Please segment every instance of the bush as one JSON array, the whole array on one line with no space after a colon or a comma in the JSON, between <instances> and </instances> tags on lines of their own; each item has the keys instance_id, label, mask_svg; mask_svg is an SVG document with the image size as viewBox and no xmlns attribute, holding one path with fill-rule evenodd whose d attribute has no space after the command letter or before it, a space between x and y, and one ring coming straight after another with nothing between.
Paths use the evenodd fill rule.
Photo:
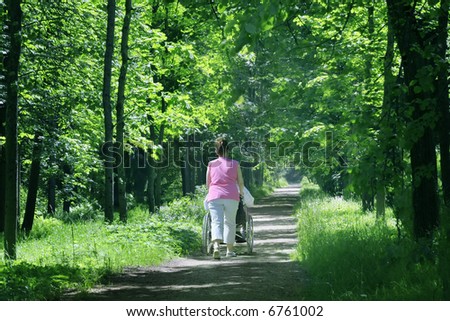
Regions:
<instances>
[{"instance_id":1,"label":"bush","mask_svg":"<svg viewBox=\"0 0 450 321\"><path fill-rule=\"evenodd\" d=\"M186 222L197 223L201 223L206 211L204 208L204 201L207 192L206 187L202 186L197 188L197 192L193 195L185 196L174 200L167 205L166 206L162 206L158 214L157 214L161 219L172 222L179 222L181 221Z\"/></svg>"},{"instance_id":2,"label":"bush","mask_svg":"<svg viewBox=\"0 0 450 321\"><path fill-rule=\"evenodd\" d=\"M43 266L19 261L9 265L0 265L0 300L58 300L63 293L69 288L74 288L82 290L92 285L92 282L97 282L101 276L106 274L106 271L100 270L96 270L94 274L91 268L90 272L80 268L75 268L68 265L63 265L57 264L49 266ZM89 274L89 278L85 277Z\"/></svg>"},{"instance_id":3,"label":"bush","mask_svg":"<svg viewBox=\"0 0 450 321\"><path fill-rule=\"evenodd\" d=\"M85 201L71 208L70 212L65 212L61 211L56 214L55 217L65 222L70 223L84 221L91 221L99 219L103 219L104 215L101 210L99 206L95 206L87 200L83 200Z\"/></svg>"},{"instance_id":4,"label":"bush","mask_svg":"<svg viewBox=\"0 0 450 321\"><path fill-rule=\"evenodd\" d=\"M33 227L29 237L35 239L39 239L47 237L62 227L64 223L62 221L55 218L45 218L45 219L41 216L37 216L34 220Z\"/></svg>"}]
</instances>

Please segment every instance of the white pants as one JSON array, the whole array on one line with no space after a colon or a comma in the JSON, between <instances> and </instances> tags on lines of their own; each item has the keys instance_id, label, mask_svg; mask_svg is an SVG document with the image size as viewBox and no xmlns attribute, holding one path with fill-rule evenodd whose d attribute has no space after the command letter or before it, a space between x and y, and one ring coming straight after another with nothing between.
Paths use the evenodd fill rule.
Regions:
<instances>
[{"instance_id":1,"label":"white pants","mask_svg":"<svg viewBox=\"0 0 450 321\"><path fill-rule=\"evenodd\" d=\"M235 200L225 199L217 199L209 202L208 206L211 217L211 238L213 242L216 241L224 242L228 244L234 244L235 240L236 226L236 216L239 202Z\"/></svg>"}]
</instances>

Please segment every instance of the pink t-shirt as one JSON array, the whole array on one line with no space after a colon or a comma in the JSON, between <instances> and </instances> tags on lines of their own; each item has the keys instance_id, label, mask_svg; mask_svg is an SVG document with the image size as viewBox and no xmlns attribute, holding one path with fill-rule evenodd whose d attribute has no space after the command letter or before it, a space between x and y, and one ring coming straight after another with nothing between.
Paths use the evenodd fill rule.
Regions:
<instances>
[{"instance_id":1,"label":"pink t-shirt","mask_svg":"<svg viewBox=\"0 0 450 321\"><path fill-rule=\"evenodd\" d=\"M222 157L220 157L215 160L211 161L208 165L209 173L209 177L207 178L209 182L209 188L208 192L207 201L218 199L230 199L239 201L239 193L237 185L238 173L238 161Z\"/></svg>"}]
</instances>

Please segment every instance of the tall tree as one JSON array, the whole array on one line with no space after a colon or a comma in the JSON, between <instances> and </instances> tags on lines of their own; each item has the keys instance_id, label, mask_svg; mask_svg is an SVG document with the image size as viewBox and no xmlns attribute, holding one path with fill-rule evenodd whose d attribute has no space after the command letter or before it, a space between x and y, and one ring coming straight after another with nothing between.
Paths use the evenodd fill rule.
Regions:
<instances>
[{"instance_id":1,"label":"tall tree","mask_svg":"<svg viewBox=\"0 0 450 321\"><path fill-rule=\"evenodd\" d=\"M385 214L385 179L383 170L378 170L376 181L376 214L378 218L383 218ZM375 29L374 14L375 8L373 0L370 0L367 7L368 15L368 36L371 42L373 42ZM373 62L372 55L366 55L366 77L370 84L371 83ZM376 168L383 168L383 164L378 160L377 162ZM381 153L384 154L384 151ZM373 106L371 109L373 110Z\"/></svg>"},{"instance_id":2,"label":"tall tree","mask_svg":"<svg viewBox=\"0 0 450 321\"><path fill-rule=\"evenodd\" d=\"M126 183L124 157L124 128L125 124L124 113L125 91L126 79L129 59L128 52L128 47L130 27L132 11L132 0L126 0L125 6L126 8L122 31L121 50L122 64L120 72L118 90L118 97L116 107L117 126L116 124L117 135L116 138L120 156L120 162L117 166L118 176L118 191L119 211L120 219L123 223L127 221L126 189Z\"/></svg>"},{"instance_id":3,"label":"tall tree","mask_svg":"<svg viewBox=\"0 0 450 321\"><path fill-rule=\"evenodd\" d=\"M7 87L6 106L6 142L5 155L6 165L5 194L5 231L4 235L5 249L5 256L10 259L16 259L16 253L17 229L18 219L19 197L19 171L18 148L18 84L19 64L21 53L21 35L22 19L21 0L7 0L7 32L9 43L8 51L4 61L6 76L5 82Z\"/></svg>"},{"instance_id":4,"label":"tall tree","mask_svg":"<svg viewBox=\"0 0 450 321\"><path fill-rule=\"evenodd\" d=\"M449 99L449 92L448 88L449 84L448 77L448 70L449 66L447 57L448 45L447 46L448 34L449 6L450 2L449 0L441 0L438 22L438 27L436 41L437 59L438 76L436 81L437 95L437 103L440 116L439 130L440 152L441 179L442 183L444 202L447 207L450 207L450 130Z\"/></svg>"},{"instance_id":5,"label":"tall tree","mask_svg":"<svg viewBox=\"0 0 450 321\"><path fill-rule=\"evenodd\" d=\"M104 42L97 40L105 38L106 28L101 26L106 19L105 5L97 1L77 3L55 1L23 2L23 37L21 67L27 77L21 77L21 113L20 117L22 137L31 139L35 131L40 131L45 138L43 141L41 170L42 182L48 186L48 214L53 215L63 204L63 210L67 211L78 202L86 200L99 201L103 194L103 182L97 174L102 171L100 155L84 152L88 150L97 150L103 140L102 113L94 112L101 104L101 95L97 94L102 87L102 69L92 67L103 65L104 53ZM32 156L31 148L20 148L24 177L29 175Z\"/></svg>"},{"instance_id":6,"label":"tall tree","mask_svg":"<svg viewBox=\"0 0 450 321\"><path fill-rule=\"evenodd\" d=\"M5 215L5 173L5 158L4 156L5 152L4 148L5 140L5 131L6 109L5 101L6 99L6 93L5 74L3 62L4 56L4 52L6 52L6 41L2 41L0 45L0 104L0 233L4 231ZM0 34L3 35L6 30L6 4L2 2L0 5L0 27L2 28Z\"/></svg>"},{"instance_id":7,"label":"tall tree","mask_svg":"<svg viewBox=\"0 0 450 321\"><path fill-rule=\"evenodd\" d=\"M392 140L392 134L386 133L391 131L392 127L392 121L390 115L392 114L393 100L393 89L395 85L395 78L392 71L392 66L394 62L394 52L395 40L392 28L392 23L388 16L387 31L387 40L386 49L384 57L384 67L383 74L384 78L383 89L383 93L382 112L384 116L380 126L380 136L383 136L380 140L381 156L383 158L378 160L379 165L382 169L381 175L378 183L377 184L377 217L384 216L384 208L386 184L387 184L386 180L389 175L387 173L387 159L394 157L389 157L389 153L395 153L396 149ZM380 190L384 197L380 197L378 190ZM379 206L379 202L383 203L382 210Z\"/></svg>"},{"instance_id":8,"label":"tall tree","mask_svg":"<svg viewBox=\"0 0 450 321\"><path fill-rule=\"evenodd\" d=\"M115 16L116 4L116 0L108 0L107 9L108 15L107 24L106 47L104 59L103 95L104 127L104 142L102 148L102 153L104 158L105 180L104 201L105 221L112 222L114 218L114 190L113 186L114 182L114 173L113 169L115 164L112 151L113 145L113 126L111 100L112 63L113 62L114 44Z\"/></svg>"},{"instance_id":9,"label":"tall tree","mask_svg":"<svg viewBox=\"0 0 450 321\"><path fill-rule=\"evenodd\" d=\"M33 224L34 220L37 197L39 184L40 172L41 167L42 139L41 133L37 132L36 131L33 143L32 160L28 188L28 192L27 196L25 212L23 221L21 229L28 235L32 229Z\"/></svg>"},{"instance_id":10,"label":"tall tree","mask_svg":"<svg viewBox=\"0 0 450 321\"><path fill-rule=\"evenodd\" d=\"M448 34L448 25L450 0L441 0L440 5L440 9L438 21L437 48L437 66L438 70L437 85L437 102L440 115L439 133L440 147L440 152L441 178L443 191L444 205L444 210L442 214L447 216L442 221L446 223L443 227L444 235L444 241L441 248L441 255L439 260L441 271L441 276L443 284L443 294L444 300L450 300L450 227L449 223L450 207L450 157L449 153L450 147L450 129L448 77L448 63L447 54L448 48L447 44Z\"/></svg>"},{"instance_id":11,"label":"tall tree","mask_svg":"<svg viewBox=\"0 0 450 321\"><path fill-rule=\"evenodd\" d=\"M6 115L6 108L2 105L0 105L0 233L4 231L5 215L5 182L6 184L5 178L6 174L5 167L5 148L4 144L5 132L5 126L4 126Z\"/></svg>"},{"instance_id":12,"label":"tall tree","mask_svg":"<svg viewBox=\"0 0 450 321\"><path fill-rule=\"evenodd\" d=\"M408 0L387 0L388 14L392 22L393 29L402 58L405 85L407 88L406 107L411 109L412 116L409 122L409 126L414 134L411 138L410 154L412 175L412 196L414 215L413 223L415 238L428 238L439 223L439 205L437 179L437 163L433 129L435 125L436 113L436 104L434 98L434 86L433 82L434 74L430 69L431 63L426 53L433 50L427 38L431 33L423 28L416 14L416 7Z\"/></svg>"}]
</instances>

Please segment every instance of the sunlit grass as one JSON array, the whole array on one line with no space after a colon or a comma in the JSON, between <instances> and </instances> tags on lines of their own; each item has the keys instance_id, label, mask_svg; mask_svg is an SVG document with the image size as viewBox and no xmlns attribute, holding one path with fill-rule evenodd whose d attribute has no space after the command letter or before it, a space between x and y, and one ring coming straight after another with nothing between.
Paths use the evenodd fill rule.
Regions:
<instances>
[{"instance_id":1,"label":"sunlit grass","mask_svg":"<svg viewBox=\"0 0 450 321\"><path fill-rule=\"evenodd\" d=\"M72 224L57 223L52 225L52 232L41 238L34 238L32 233L30 240L19 242L17 250L17 254L20 259L29 262L45 265L52 263L78 265L87 265L91 266L107 264L114 269L120 269L124 264L137 265L157 264L168 256L173 251L161 241L167 235L161 236L162 231L158 231L158 222L149 219L138 224L132 223L126 225L120 224L107 225L101 222L79 222ZM51 223L51 219L41 224Z\"/></svg>"},{"instance_id":2,"label":"sunlit grass","mask_svg":"<svg viewBox=\"0 0 450 321\"><path fill-rule=\"evenodd\" d=\"M297 252L298 259L312 277L310 300L435 300L440 298L442 289L437 266L432 262L420 262L414 258L415 243L405 237L399 239L395 219L389 209L384 220L377 219L374 213L364 213L358 203L340 198L327 196L315 186L307 182L302 188L301 199L297 212L299 223L299 244Z\"/></svg>"},{"instance_id":3,"label":"sunlit grass","mask_svg":"<svg viewBox=\"0 0 450 321\"><path fill-rule=\"evenodd\" d=\"M0 264L0 300L57 299L68 289L84 290L91 287L110 274L119 272L126 266L153 266L177 256L199 251L201 244L201 219L204 214L202 207L202 195L194 198L184 198L164 207L158 214L149 215L146 209L138 207L130 211L127 224L117 222L108 225L101 220L77 220L71 223L66 223L58 219L37 217L32 231L28 238L20 237L17 246L17 260L10 262L3 260ZM3 239L1 238L0 249L3 253Z\"/></svg>"},{"instance_id":4,"label":"sunlit grass","mask_svg":"<svg viewBox=\"0 0 450 321\"><path fill-rule=\"evenodd\" d=\"M256 185L256 184L249 187L249 189L252 195L255 199L260 199L265 197L271 194L275 189L276 188L289 186L287 181L284 177L280 177L282 178L272 179L271 181L261 185Z\"/></svg>"}]
</instances>

